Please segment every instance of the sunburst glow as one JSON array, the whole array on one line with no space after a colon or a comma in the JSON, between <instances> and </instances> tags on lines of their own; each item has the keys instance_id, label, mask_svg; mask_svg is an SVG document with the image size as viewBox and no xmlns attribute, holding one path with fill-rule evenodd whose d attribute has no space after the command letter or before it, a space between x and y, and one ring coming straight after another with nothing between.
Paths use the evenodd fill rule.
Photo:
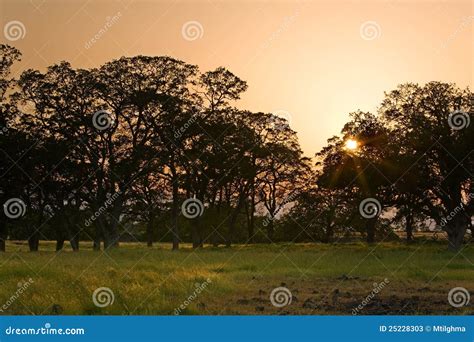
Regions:
<instances>
[{"instance_id":1,"label":"sunburst glow","mask_svg":"<svg viewBox=\"0 0 474 342\"><path fill-rule=\"evenodd\" d=\"M345 143L345 148L349 150L356 150L359 146L359 144L357 140L351 139L347 139Z\"/></svg>"}]
</instances>

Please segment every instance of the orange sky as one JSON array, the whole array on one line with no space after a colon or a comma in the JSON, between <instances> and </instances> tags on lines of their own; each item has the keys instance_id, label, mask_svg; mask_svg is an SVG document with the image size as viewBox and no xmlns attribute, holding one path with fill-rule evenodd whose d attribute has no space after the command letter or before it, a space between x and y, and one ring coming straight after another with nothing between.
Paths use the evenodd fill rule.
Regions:
<instances>
[{"instance_id":1,"label":"orange sky","mask_svg":"<svg viewBox=\"0 0 474 342\"><path fill-rule=\"evenodd\" d=\"M64 60L70 61L74 67L92 67L123 55L169 55L197 65L204 71L224 66L248 82L250 88L239 103L240 107L256 111L277 112L290 117L291 125L297 132L306 155L311 156L325 144L326 139L339 132L348 117L348 113L357 109L374 111L382 99L383 93L404 82L424 83L432 80L455 82L460 86L473 88L473 29L474 23L473 2L469 0L411 1L390 0L314 1L186 0L174 1L130 0L122 1L100 0L0 0L0 22L3 29L2 42L15 46L23 52L23 60L14 67L16 71L33 68L44 70L45 66ZM183 24L197 21L197 31L183 35ZM20 35L11 28L19 21L25 28L20 27ZM94 43L89 42L97 34L99 38Z\"/></svg>"}]
</instances>

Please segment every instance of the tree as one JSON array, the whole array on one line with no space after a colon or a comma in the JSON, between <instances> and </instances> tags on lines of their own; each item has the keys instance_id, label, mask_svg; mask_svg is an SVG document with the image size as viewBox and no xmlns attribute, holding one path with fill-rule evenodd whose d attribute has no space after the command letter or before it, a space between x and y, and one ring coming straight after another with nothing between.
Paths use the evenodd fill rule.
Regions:
<instances>
[{"instance_id":1,"label":"tree","mask_svg":"<svg viewBox=\"0 0 474 342\"><path fill-rule=\"evenodd\" d=\"M0 154L2 162L0 164L0 176L2 180L0 183L0 202L2 205L0 216L0 252L5 250L5 244L8 234L7 222L9 218L6 215L4 206L7 201L12 198L17 190L20 179L13 172L9 172L13 168L12 162L16 161L24 150L27 144L24 135L10 127L9 124L13 116L14 108L12 107L8 97L8 92L11 88L13 80L9 78L12 65L21 58L21 53L16 49L8 45L0 44L0 56L1 54L0 66Z\"/></svg>"},{"instance_id":2,"label":"tree","mask_svg":"<svg viewBox=\"0 0 474 342\"><path fill-rule=\"evenodd\" d=\"M356 112L351 114L351 120L344 127L342 131L342 137L334 137L328 140L328 145L315 155L318 159L317 166L321 168L322 174L318 181L321 187L332 189L343 189L360 203L359 208L360 214L365 220L365 231L368 243L374 243L375 237L377 220L381 213L383 208L387 206L385 200L390 182L385 175L386 170L389 166L386 161L386 153L385 148L388 138L387 130L376 116L370 113Z\"/></svg>"},{"instance_id":3,"label":"tree","mask_svg":"<svg viewBox=\"0 0 474 342\"><path fill-rule=\"evenodd\" d=\"M400 153L414 162L401 171L403 178L411 177L416 180L416 186L411 187L409 194L417 198L424 197L424 211L447 232L450 249L455 250L461 248L464 236L473 214L472 187L472 171L474 167L474 156L471 149L474 144L474 125L469 125L470 117L469 109L472 104L472 93L468 89L462 90L452 84L430 82L423 86L415 84L405 84L386 94L380 110L381 116L391 130L390 135L404 144L400 146Z\"/></svg>"},{"instance_id":4,"label":"tree","mask_svg":"<svg viewBox=\"0 0 474 342\"><path fill-rule=\"evenodd\" d=\"M267 133L262 146L263 153L257 161L257 165L263 171L259 173L258 182L258 189L261 201L267 211L268 221L266 225L269 239L273 241L274 229L274 221L279 211L295 197L301 191L305 191L301 186L299 180L309 167L307 158L303 158L296 134L289 126L285 119L282 119L270 114L267 120Z\"/></svg>"}]
</instances>

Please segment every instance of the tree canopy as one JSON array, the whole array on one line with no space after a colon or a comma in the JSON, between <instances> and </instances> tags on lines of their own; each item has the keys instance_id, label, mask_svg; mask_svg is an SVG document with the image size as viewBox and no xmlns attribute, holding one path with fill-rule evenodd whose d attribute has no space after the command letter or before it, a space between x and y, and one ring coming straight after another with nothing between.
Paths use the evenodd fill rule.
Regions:
<instances>
[{"instance_id":1,"label":"tree canopy","mask_svg":"<svg viewBox=\"0 0 474 342\"><path fill-rule=\"evenodd\" d=\"M157 57L145 56L123 57L93 69L75 69L67 61L52 65L43 72L27 69L16 79L11 78L10 68L22 56L19 51L7 45L1 45L0 170L0 197L4 209L0 216L0 249L5 250L5 239L27 239L31 251L38 251L40 239L55 239L59 251L67 239L77 251L81 240L93 240L95 249L117 247L120 241L172 242L173 249L178 249L181 242L191 242L196 249L207 243L215 245L223 244L286 241L312 241L333 242L349 235L363 237L370 243L392 237L399 224L404 223L408 240L413 240L413 231L431 226L446 232L451 249L460 249L472 225L474 156L473 151L472 92L452 84L432 82L422 86L409 83L385 94L377 113L353 112L338 136L332 137L312 161L303 155L296 133L285 119L271 113L253 112L236 107L236 102L247 88L247 83L223 67L202 73L197 66L166 56Z\"/></svg>"}]
</instances>

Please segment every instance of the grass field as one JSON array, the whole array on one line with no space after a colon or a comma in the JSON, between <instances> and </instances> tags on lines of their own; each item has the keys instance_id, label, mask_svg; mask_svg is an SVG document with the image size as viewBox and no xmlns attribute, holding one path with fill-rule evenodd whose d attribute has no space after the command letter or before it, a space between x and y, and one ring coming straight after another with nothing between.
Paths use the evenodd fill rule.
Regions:
<instances>
[{"instance_id":1,"label":"grass field","mask_svg":"<svg viewBox=\"0 0 474 342\"><path fill-rule=\"evenodd\" d=\"M458 255L447 251L445 243L432 242L407 245L400 243L388 243L369 246L362 244L325 245L321 244L297 244L238 246L229 249L208 247L195 251L185 245L179 252L172 252L168 243L150 248L140 244L122 244L120 248L106 253L91 251L88 243L82 243L80 252L65 251L56 253L52 242L41 242L39 253L29 253L25 244L9 242L6 253L0 254L0 314L98 314L103 315L118 314L173 315L179 307L180 314L353 314L353 309L364 303L358 314L474 314L473 300L466 306L455 308L448 303L448 293L451 288L463 287L474 293L474 246L467 246ZM277 287L287 287L292 293L292 302L284 307L275 307L270 300L271 291ZM92 299L93 292L99 287L111 288L114 298L113 304L103 307L96 306ZM364 301L382 281L385 286L368 300ZM19 294L18 290L30 277L32 283ZM202 291L195 292L199 285Z\"/></svg>"}]
</instances>

